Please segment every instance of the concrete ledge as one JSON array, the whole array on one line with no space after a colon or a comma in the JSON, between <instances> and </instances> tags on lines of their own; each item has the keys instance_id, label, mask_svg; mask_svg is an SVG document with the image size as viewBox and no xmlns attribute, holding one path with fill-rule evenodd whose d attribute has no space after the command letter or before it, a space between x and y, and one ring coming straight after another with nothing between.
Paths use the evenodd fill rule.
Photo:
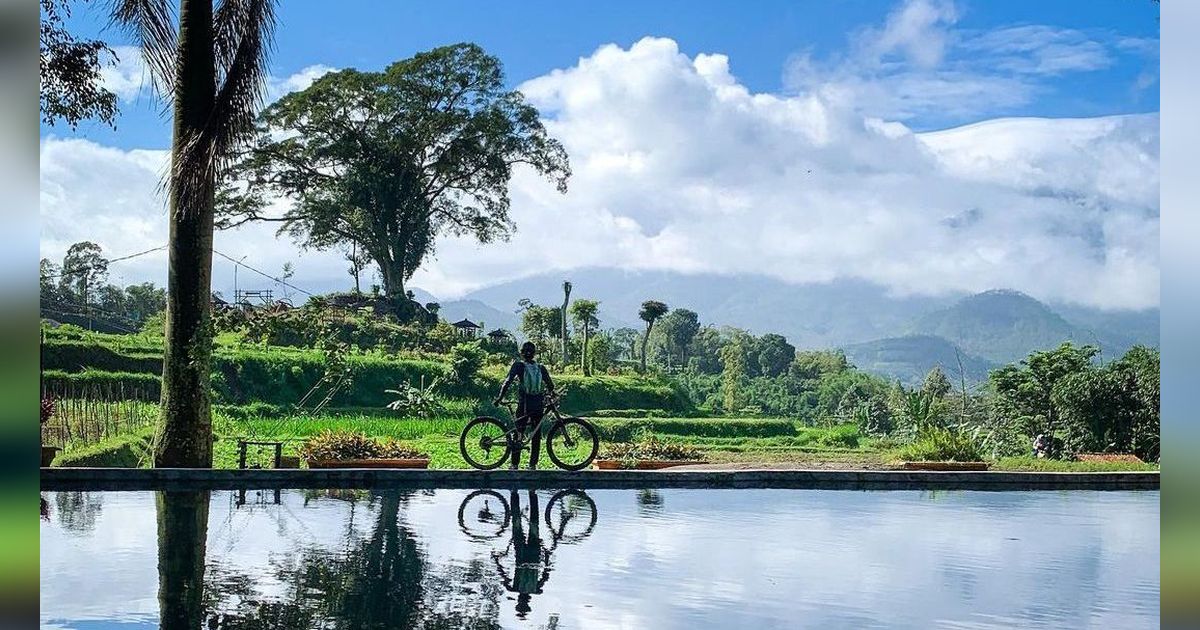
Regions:
<instances>
[{"instance_id":1,"label":"concrete ledge","mask_svg":"<svg viewBox=\"0 0 1200 630\"><path fill-rule=\"evenodd\" d=\"M523 488L528 487L598 489L647 488L767 488L862 490L1159 490L1160 472L990 472L786 470L675 471L622 470L618 471L509 471L338 469L296 469L284 470L61 468L42 468L41 490L127 490L324 488Z\"/></svg>"}]
</instances>

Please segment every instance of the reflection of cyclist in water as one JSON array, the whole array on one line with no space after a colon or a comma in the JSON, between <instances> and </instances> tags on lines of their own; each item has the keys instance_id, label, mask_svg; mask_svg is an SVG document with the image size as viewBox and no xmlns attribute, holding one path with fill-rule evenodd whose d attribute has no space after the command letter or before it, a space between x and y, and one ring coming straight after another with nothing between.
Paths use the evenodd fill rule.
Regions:
<instances>
[{"instance_id":1,"label":"reflection of cyclist in water","mask_svg":"<svg viewBox=\"0 0 1200 630\"><path fill-rule=\"evenodd\" d=\"M540 501L535 489L528 489L528 511L523 511L518 490L510 490L508 500L495 490L481 489L468 494L459 506L458 517L459 526L468 537L480 542L496 541L503 537L508 539L502 551L492 550L491 555L504 589L517 595L516 610L518 617L523 619L531 609L531 595L541 594L551 572L551 557L560 544L577 544L591 535L597 522L596 504L585 492L575 489L567 489L556 492L547 503L544 514L540 513ZM513 553L515 566L510 580L505 567L511 549ZM512 535L504 536L510 527Z\"/></svg>"},{"instance_id":2,"label":"reflection of cyclist in water","mask_svg":"<svg viewBox=\"0 0 1200 630\"><path fill-rule=\"evenodd\" d=\"M516 565L511 582L506 578L499 559L502 554L494 554L493 558L500 570L502 582L507 590L518 594L516 609L518 618L524 619L526 614L531 610L530 599L533 594L541 594L544 586L550 575L549 550L543 550L540 535L538 498L534 490L528 490L530 509L529 529L528 536L524 533L521 504L518 491L514 489L510 493L512 536L512 542L515 554Z\"/></svg>"},{"instance_id":3,"label":"reflection of cyclist in water","mask_svg":"<svg viewBox=\"0 0 1200 630\"><path fill-rule=\"evenodd\" d=\"M536 361L536 346L531 342L525 342L520 349L521 360L513 363L497 397L493 404L500 405L513 381L519 381L518 405L516 414L517 428L523 433L531 426L540 429L538 425L545 413L545 400L547 394L554 395L554 385L547 369ZM531 438L530 469L536 469L539 457L541 433L538 429ZM513 470L520 467L520 449L514 448L510 465Z\"/></svg>"}]
</instances>

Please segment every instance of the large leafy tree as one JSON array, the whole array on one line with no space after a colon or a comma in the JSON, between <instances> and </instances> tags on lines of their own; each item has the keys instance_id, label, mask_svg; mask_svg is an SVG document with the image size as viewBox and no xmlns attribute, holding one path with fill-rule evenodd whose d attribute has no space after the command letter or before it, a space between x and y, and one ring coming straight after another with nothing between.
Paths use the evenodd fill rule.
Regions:
<instances>
[{"instance_id":1,"label":"large leafy tree","mask_svg":"<svg viewBox=\"0 0 1200 630\"><path fill-rule=\"evenodd\" d=\"M1147 460L1158 459L1160 411L1158 395L1159 385L1159 354L1157 350L1136 345L1120 359L1102 367L1091 368L1067 375L1055 384L1051 398L1063 424L1068 449L1075 452L1086 451L1131 452Z\"/></svg>"},{"instance_id":2,"label":"large leafy tree","mask_svg":"<svg viewBox=\"0 0 1200 630\"><path fill-rule=\"evenodd\" d=\"M114 51L103 41L76 37L65 28L64 20L71 15L71 0L39 0L40 8L39 48L40 108L42 122L53 125L62 120L74 129L84 119L95 118L112 125L117 113L117 98L113 92L103 87L101 80L101 69L117 60Z\"/></svg>"},{"instance_id":3,"label":"large leafy tree","mask_svg":"<svg viewBox=\"0 0 1200 630\"><path fill-rule=\"evenodd\" d=\"M679 365L686 365L688 350L700 327L698 314L692 310L681 308L676 308L663 317L658 328L670 362L678 359Z\"/></svg>"},{"instance_id":4,"label":"large leafy tree","mask_svg":"<svg viewBox=\"0 0 1200 630\"><path fill-rule=\"evenodd\" d=\"M96 299L95 292L101 287L108 277L108 261L104 258L101 246L89 241L73 243L66 252L60 272L60 287L62 294L67 296L78 305L86 306Z\"/></svg>"},{"instance_id":5,"label":"large leafy tree","mask_svg":"<svg viewBox=\"0 0 1200 630\"><path fill-rule=\"evenodd\" d=\"M646 369L646 352L647 346L654 324L668 312L669 308L666 304L660 301L652 300L648 300L643 302L639 310L639 318L646 323L646 328L642 340L640 354L640 361L641 369L644 373Z\"/></svg>"},{"instance_id":6,"label":"large leafy tree","mask_svg":"<svg viewBox=\"0 0 1200 630\"><path fill-rule=\"evenodd\" d=\"M582 334L581 366L584 376L591 376L590 358L588 350L591 332L600 325L597 317L598 301L582 299L571 304L570 309L571 317Z\"/></svg>"},{"instance_id":7,"label":"large leafy tree","mask_svg":"<svg viewBox=\"0 0 1200 630\"><path fill-rule=\"evenodd\" d=\"M163 418L156 441L155 465L162 467L209 467L213 458L210 398L211 330L211 271L216 177L238 145L248 140L262 96L275 20L275 0L224 0L215 8L212 0L179 0L177 18L173 3L163 0L116 0L114 18L141 47L151 77L159 93L171 101L173 120L171 163L167 176L169 231L169 262L161 408Z\"/></svg>"},{"instance_id":8,"label":"large leafy tree","mask_svg":"<svg viewBox=\"0 0 1200 630\"><path fill-rule=\"evenodd\" d=\"M222 190L223 227L251 221L273 221L305 247L320 249L355 243L378 265L387 296L398 306L406 305L404 285L434 247L436 236L442 233L473 237L482 243L508 238L515 228L509 216L509 181L517 165L525 165L554 182L563 193L570 173L567 155L561 144L548 135L536 111L519 92L506 89L500 61L472 43L437 48L391 64L381 72L363 72L352 69L326 74L307 89L286 96L262 111L256 143L228 174L229 185ZM274 195L288 196L294 202L282 215L270 215L265 209Z\"/></svg>"},{"instance_id":9,"label":"large leafy tree","mask_svg":"<svg viewBox=\"0 0 1200 630\"><path fill-rule=\"evenodd\" d=\"M762 375L770 377L778 376L786 372L795 358L796 351L795 347L788 343L785 337L772 333L767 333L760 338L757 343L759 371Z\"/></svg>"},{"instance_id":10,"label":"large leafy tree","mask_svg":"<svg viewBox=\"0 0 1200 630\"><path fill-rule=\"evenodd\" d=\"M542 351L550 346L550 340L558 337L562 324L563 311L555 307L536 305L527 300L521 300L522 313L520 331ZM548 353L543 352L543 356L548 356Z\"/></svg>"},{"instance_id":11,"label":"large leafy tree","mask_svg":"<svg viewBox=\"0 0 1200 630\"><path fill-rule=\"evenodd\" d=\"M995 394L996 412L1019 423L1026 434L1033 435L1044 432L1051 433L1059 429L1059 411L1052 396L1055 385L1066 377L1087 370L1098 351L1096 347L1088 345L1077 347L1067 341L1056 349L1032 353L1018 365L1008 365L992 372L989 377L989 383Z\"/></svg>"}]
</instances>

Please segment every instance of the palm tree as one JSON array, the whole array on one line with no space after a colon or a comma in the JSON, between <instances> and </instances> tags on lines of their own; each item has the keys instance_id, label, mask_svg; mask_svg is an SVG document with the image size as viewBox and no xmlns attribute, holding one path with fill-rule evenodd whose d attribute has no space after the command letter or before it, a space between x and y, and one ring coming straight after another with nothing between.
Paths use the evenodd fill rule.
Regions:
<instances>
[{"instance_id":1,"label":"palm tree","mask_svg":"<svg viewBox=\"0 0 1200 630\"><path fill-rule=\"evenodd\" d=\"M597 300L575 300L570 308L573 319L582 329L583 334L581 360L581 365L584 376L590 376L590 363L588 349L591 328L599 324L596 315L599 306Z\"/></svg>"},{"instance_id":2,"label":"palm tree","mask_svg":"<svg viewBox=\"0 0 1200 630\"><path fill-rule=\"evenodd\" d=\"M114 21L126 28L140 46L158 93L172 100L174 126L170 169L167 178L170 233L165 342L161 401L162 417L155 449L156 467L209 467L213 459L210 401L211 325L211 270L216 178L237 146L249 136L262 96L275 20L275 0L223 0L215 11L212 0L179 0L178 29L169 0L114 0Z\"/></svg>"},{"instance_id":3,"label":"palm tree","mask_svg":"<svg viewBox=\"0 0 1200 630\"><path fill-rule=\"evenodd\" d=\"M646 322L646 329L641 344L640 357L641 369L644 374L646 368L646 355L647 345L653 325L660 318L668 312L669 308L665 303L653 300L648 300L643 302L639 311L639 318Z\"/></svg>"},{"instance_id":4,"label":"palm tree","mask_svg":"<svg viewBox=\"0 0 1200 630\"><path fill-rule=\"evenodd\" d=\"M569 297L573 287L571 281L564 281L562 285L564 295L564 299L562 307L561 326L562 362L564 366L568 363L568 335L567 326Z\"/></svg>"}]
</instances>

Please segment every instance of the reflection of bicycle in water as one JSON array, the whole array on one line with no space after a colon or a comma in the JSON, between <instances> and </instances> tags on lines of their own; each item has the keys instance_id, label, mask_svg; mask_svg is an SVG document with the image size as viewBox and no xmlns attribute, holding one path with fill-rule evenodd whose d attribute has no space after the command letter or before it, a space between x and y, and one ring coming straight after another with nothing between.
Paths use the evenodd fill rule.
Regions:
<instances>
[{"instance_id":1,"label":"reflection of bicycle in water","mask_svg":"<svg viewBox=\"0 0 1200 630\"><path fill-rule=\"evenodd\" d=\"M511 489L508 499L495 490L478 490L468 495L460 505L458 517L460 528L468 537L485 542L499 539L511 528L507 543L501 551L492 550L491 556L505 589L517 595L516 612L521 619L531 610L529 603L532 595L540 594L552 570L551 555L560 545L577 543L590 536L596 524L597 512L594 501L582 490L565 490L555 493L546 504L544 515L539 513L539 498L535 490L527 490L528 506L527 516L522 507L520 492ZM505 567L511 554L513 565L511 577ZM543 540L542 523L549 537L549 545Z\"/></svg>"}]
</instances>

